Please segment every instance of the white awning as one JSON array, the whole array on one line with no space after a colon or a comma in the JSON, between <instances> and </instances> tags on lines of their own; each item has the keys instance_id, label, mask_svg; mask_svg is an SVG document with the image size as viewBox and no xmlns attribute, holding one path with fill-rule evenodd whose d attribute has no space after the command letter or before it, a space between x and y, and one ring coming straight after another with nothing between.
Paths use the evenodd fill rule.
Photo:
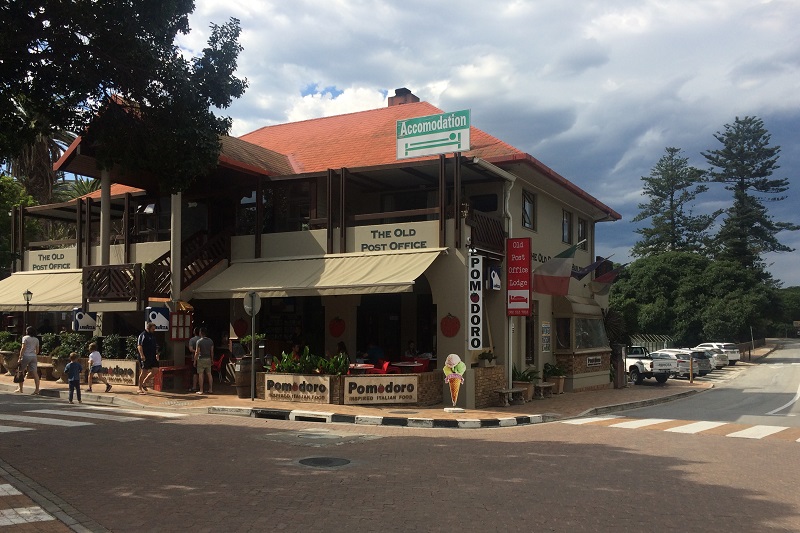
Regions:
<instances>
[{"instance_id":1,"label":"white awning","mask_svg":"<svg viewBox=\"0 0 800 533\"><path fill-rule=\"evenodd\" d=\"M66 271L34 272L24 272L14 273L10 277L0 280L0 311L26 311L26 303L22 294L28 290L33 294L29 307L31 311L71 311L76 307L80 307L82 299L82 270L64 270Z\"/></svg>"},{"instance_id":2,"label":"white awning","mask_svg":"<svg viewBox=\"0 0 800 533\"><path fill-rule=\"evenodd\" d=\"M422 251L381 254L341 254L322 257L251 261L234 263L224 271L193 292L193 297L200 299L218 299L243 298L249 291L255 291L262 297L313 296L408 292L412 290L414 283L441 253L443 249L437 248Z\"/></svg>"},{"instance_id":3,"label":"white awning","mask_svg":"<svg viewBox=\"0 0 800 533\"><path fill-rule=\"evenodd\" d=\"M564 316L573 316L577 315L598 317L602 317L602 309L598 303L592 299L576 296L569 295L565 296L558 296L553 299L553 310L554 314Z\"/></svg>"}]
</instances>

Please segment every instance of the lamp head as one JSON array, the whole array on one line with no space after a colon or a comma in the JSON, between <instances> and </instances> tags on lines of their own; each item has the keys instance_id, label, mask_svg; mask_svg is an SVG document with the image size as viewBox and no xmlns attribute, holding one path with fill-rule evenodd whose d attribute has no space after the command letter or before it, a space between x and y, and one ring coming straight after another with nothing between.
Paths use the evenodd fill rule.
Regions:
<instances>
[{"instance_id":1,"label":"lamp head","mask_svg":"<svg viewBox=\"0 0 800 533\"><path fill-rule=\"evenodd\" d=\"M30 290L26 290L23 294L24 299L26 303L29 303L32 299L33 294Z\"/></svg>"}]
</instances>

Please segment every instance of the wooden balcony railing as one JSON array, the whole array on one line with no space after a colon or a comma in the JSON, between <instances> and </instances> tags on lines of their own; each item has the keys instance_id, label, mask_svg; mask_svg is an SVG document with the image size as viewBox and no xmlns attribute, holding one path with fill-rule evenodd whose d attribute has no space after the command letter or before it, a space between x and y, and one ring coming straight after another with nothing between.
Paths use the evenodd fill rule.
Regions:
<instances>
[{"instance_id":1,"label":"wooden balcony railing","mask_svg":"<svg viewBox=\"0 0 800 533\"><path fill-rule=\"evenodd\" d=\"M119 301L142 302L143 284L142 265L138 264L130 264L99 266L88 266L83 268L83 299L90 302L105 301Z\"/></svg>"},{"instance_id":2,"label":"wooden balcony railing","mask_svg":"<svg viewBox=\"0 0 800 533\"><path fill-rule=\"evenodd\" d=\"M505 248L505 241L506 235L502 220L483 213L479 211L472 210L466 220L466 224L471 226L471 244L474 248L500 254L504 254Z\"/></svg>"}]
</instances>

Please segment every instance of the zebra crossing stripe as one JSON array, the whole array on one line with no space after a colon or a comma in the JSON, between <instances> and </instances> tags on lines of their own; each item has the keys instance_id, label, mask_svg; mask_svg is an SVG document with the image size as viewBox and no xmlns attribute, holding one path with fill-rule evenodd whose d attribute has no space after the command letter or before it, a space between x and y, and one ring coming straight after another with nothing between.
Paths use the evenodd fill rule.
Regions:
<instances>
[{"instance_id":1,"label":"zebra crossing stripe","mask_svg":"<svg viewBox=\"0 0 800 533\"><path fill-rule=\"evenodd\" d=\"M114 407L98 406L80 406L79 409L90 410L97 410L117 412L138 415L144 415L165 418L178 418L185 417L187 414L179 413L153 411L118 408Z\"/></svg>"},{"instance_id":2,"label":"zebra crossing stripe","mask_svg":"<svg viewBox=\"0 0 800 533\"><path fill-rule=\"evenodd\" d=\"M10 484L0 484L0 496L17 496L23 494Z\"/></svg>"},{"instance_id":3,"label":"zebra crossing stripe","mask_svg":"<svg viewBox=\"0 0 800 533\"><path fill-rule=\"evenodd\" d=\"M122 422L139 421L144 420L143 418L97 413L81 412L74 410L41 409L37 410L25 411L29 413L62 415L63 416L84 418L105 420Z\"/></svg>"},{"instance_id":4,"label":"zebra crossing stripe","mask_svg":"<svg viewBox=\"0 0 800 533\"><path fill-rule=\"evenodd\" d=\"M664 431L679 433L690 434L694 434L725 425L727 424L723 422L715 422L701 421L667 429Z\"/></svg>"},{"instance_id":5,"label":"zebra crossing stripe","mask_svg":"<svg viewBox=\"0 0 800 533\"><path fill-rule=\"evenodd\" d=\"M608 427L617 428L627 428L632 429L645 427L661 423L674 421L671 419L667 419L651 418L649 419L640 419L627 421L611 425Z\"/></svg>"},{"instance_id":6,"label":"zebra crossing stripe","mask_svg":"<svg viewBox=\"0 0 800 533\"><path fill-rule=\"evenodd\" d=\"M33 428L22 427L10 426L0 426L0 433L6 433L32 430Z\"/></svg>"},{"instance_id":7,"label":"zebra crossing stripe","mask_svg":"<svg viewBox=\"0 0 800 533\"><path fill-rule=\"evenodd\" d=\"M25 422L35 424L69 427L92 425L92 423L57 419L53 418L26 416L0 414L0 420L3 420L15 422Z\"/></svg>"},{"instance_id":8,"label":"zebra crossing stripe","mask_svg":"<svg viewBox=\"0 0 800 533\"><path fill-rule=\"evenodd\" d=\"M24 524L28 523L55 520L55 518L47 513L40 506L32 506L32 507L5 509L0 510L0 526L4 526L18 524Z\"/></svg>"},{"instance_id":9,"label":"zebra crossing stripe","mask_svg":"<svg viewBox=\"0 0 800 533\"><path fill-rule=\"evenodd\" d=\"M610 416L588 417L586 418L575 419L563 421L563 423L575 425L579 425L602 421L612 420L620 418L619 416L612 415Z\"/></svg>"},{"instance_id":10,"label":"zebra crossing stripe","mask_svg":"<svg viewBox=\"0 0 800 533\"><path fill-rule=\"evenodd\" d=\"M725 435L728 437L743 438L760 439L780 432L790 428L779 426L773 426L757 425L746 429Z\"/></svg>"}]
</instances>

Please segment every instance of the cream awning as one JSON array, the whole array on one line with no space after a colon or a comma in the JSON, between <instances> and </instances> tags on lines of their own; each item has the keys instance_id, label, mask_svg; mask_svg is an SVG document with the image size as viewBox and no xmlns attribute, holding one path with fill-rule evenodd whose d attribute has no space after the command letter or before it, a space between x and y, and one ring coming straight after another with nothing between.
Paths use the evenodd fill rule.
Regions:
<instances>
[{"instance_id":1,"label":"cream awning","mask_svg":"<svg viewBox=\"0 0 800 533\"><path fill-rule=\"evenodd\" d=\"M555 315L570 316L578 315L587 316L593 316L602 317L602 310L600 306L595 300L577 296L568 295L566 296L558 296L553 299L553 311Z\"/></svg>"},{"instance_id":2,"label":"cream awning","mask_svg":"<svg viewBox=\"0 0 800 533\"><path fill-rule=\"evenodd\" d=\"M311 296L407 292L412 290L415 280L429 267L443 250L438 248L417 252L385 254L350 254L330 255L323 257L252 261L234 263L223 272L193 292L193 297L200 299L217 299L242 298L250 291L255 291L262 297Z\"/></svg>"},{"instance_id":3,"label":"cream awning","mask_svg":"<svg viewBox=\"0 0 800 533\"><path fill-rule=\"evenodd\" d=\"M82 270L67 270L51 272L22 272L16 273L0 281L0 311L26 311L26 304L22 293L29 289L33 295L30 304L30 311L71 311L76 307L80 307L82 299Z\"/></svg>"}]
</instances>

